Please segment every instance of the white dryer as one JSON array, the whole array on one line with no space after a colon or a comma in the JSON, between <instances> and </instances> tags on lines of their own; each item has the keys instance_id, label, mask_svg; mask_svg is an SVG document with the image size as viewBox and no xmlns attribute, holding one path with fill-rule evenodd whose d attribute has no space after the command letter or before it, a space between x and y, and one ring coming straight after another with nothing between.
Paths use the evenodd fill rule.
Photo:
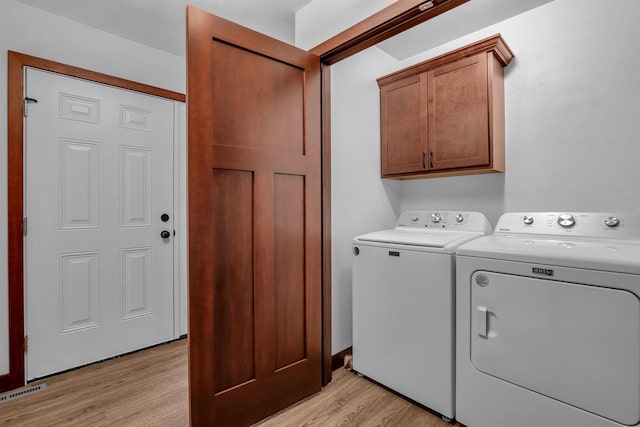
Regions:
<instances>
[{"instance_id":1,"label":"white dryer","mask_svg":"<svg viewBox=\"0 0 640 427\"><path fill-rule=\"evenodd\" d=\"M508 213L501 217L493 234L470 242L459 248L457 259L457 340L456 419L470 427L539 427L543 426L586 427L632 426L640 424L640 214L577 213Z\"/></svg>"},{"instance_id":2,"label":"white dryer","mask_svg":"<svg viewBox=\"0 0 640 427\"><path fill-rule=\"evenodd\" d=\"M353 368L358 372L419 403L436 411L448 418L454 418L454 359L455 251L460 244L490 233L491 228L483 214L475 212L421 212L402 213L394 229L366 234L353 239Z\"/></svg>"}]
</instances>

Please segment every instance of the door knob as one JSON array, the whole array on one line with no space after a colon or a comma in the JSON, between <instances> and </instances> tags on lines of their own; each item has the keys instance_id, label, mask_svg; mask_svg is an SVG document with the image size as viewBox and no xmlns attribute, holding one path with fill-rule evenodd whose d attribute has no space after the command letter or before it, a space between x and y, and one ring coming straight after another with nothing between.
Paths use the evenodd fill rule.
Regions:
<instances>
[{"instance_id":1,"label":"door knob","mask_svg":"<svg viewBox=\"0 0 640 427\"><path fill-rule=\"evenodd\" d=\"M171 235L169 231L165 230L163 230L160 234L163 240L164 239L168 239L170 236Z\"/></svg>"}]
</instances>

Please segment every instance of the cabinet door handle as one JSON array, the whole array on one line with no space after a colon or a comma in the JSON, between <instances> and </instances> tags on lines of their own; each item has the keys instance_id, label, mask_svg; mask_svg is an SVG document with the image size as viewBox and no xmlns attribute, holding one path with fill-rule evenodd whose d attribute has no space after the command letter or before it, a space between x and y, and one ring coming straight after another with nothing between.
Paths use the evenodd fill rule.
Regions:
<instances>
[{"instance_id":1,"label":"cabinet door handle","mask_svg":"<svg viewBox=\"0 0 640 427\"><path fill-rule=\"evenodd\" d=\"M426 169L425 159L426 157L426 151L423 151L422 154L422 165L423 169Z\"/></svg>"},{"instance_id":2,"label":"cabinet door handle","mask_svg":"<svg viewBox=\"0 0 640 427\"><path fill-rule=\"evenodd\" d=\"M431 169L433 169L434 168L433 163L433 151L430 151L429 158L429 164Z\"/></svg>"}]
</instances>

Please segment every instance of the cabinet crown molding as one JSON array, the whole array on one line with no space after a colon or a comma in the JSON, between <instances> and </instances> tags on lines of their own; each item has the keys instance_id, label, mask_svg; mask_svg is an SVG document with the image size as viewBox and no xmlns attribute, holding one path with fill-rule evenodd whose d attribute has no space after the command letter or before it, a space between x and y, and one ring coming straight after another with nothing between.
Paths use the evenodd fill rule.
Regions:
<instances>
[{"instance_id":1,"label":"cabinet crown molding","mask_svg":"<svg viewBox=\"0 0 640 427\"><path fill-rule=\"evenodd\" d=\"M504 67L510 63L514 56L513 52L502 38L500 33L492 36L443 54L401 70L381 77L377 79L378 86L381 87L387 85L392 82L416 74L421 73L440 66L483 52L492 52L493 54Z\"/></svg>"}]
</instances>

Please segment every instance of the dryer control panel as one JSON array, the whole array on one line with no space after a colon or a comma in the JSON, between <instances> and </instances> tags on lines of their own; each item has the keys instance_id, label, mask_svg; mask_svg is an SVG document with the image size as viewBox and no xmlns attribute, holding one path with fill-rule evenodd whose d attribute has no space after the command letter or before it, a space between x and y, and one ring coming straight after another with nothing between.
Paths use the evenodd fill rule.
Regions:
<instances>
[{"instance_id":1,"label":"dryer control panel","mask_svg":"<svg viewBox=\"0 0 640 427\"><path fill-rule=\"evenodd\" d=\"M605 238L632 240L640 240L640 214L634 213L563 212L518 212L503 214L495 229L495 234L526 234Z\"/></svg>"},{"instance_id":2,"label":"dryer control panel","mask_svg":"<svg viewBox=\"0 0 640 427\"><path fill-rule=\"evenodd\" d=\"M406 211L401 214L396 224L396 228L403 228L407 227L414 228L437 230L473 231L489 233L492 232L490 226L484 215L478 212L458 211Z\"/></svg>"}]
</instances>

